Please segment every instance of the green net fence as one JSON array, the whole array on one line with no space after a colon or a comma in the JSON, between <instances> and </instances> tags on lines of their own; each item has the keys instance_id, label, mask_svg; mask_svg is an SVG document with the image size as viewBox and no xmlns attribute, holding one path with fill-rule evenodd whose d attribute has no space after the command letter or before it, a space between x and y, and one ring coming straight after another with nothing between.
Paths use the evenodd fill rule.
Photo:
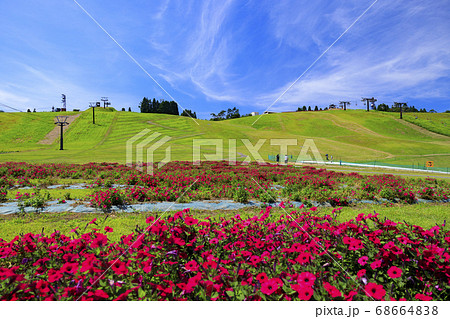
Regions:
<instances>
[{"instance_id":1,"label":"green net fence","mask_svg":"<svg viewBox=\"0 0 450 319\"><path fill-rule=\"evenodd\" d=\"M346 166L351 166L372 167L376 168L399 169L419 171L425 171L435 172L450 173L450 167L429 167L426 162L414 162L409 165L405 164L400 164L386 163L378 161L359 162L359 163L346 162L339 159L334 159L333 161L329 160L324 162L326 164L330 164ZM272 162L276 162L277 160L276 155L268 155L268 160ZM296 162L297 159L291 155L288 155L288 162ZM279 163L284 163L285 159L284 155L279 155ZM316 162L312 161L302 161L300 163L310 163L312 164Z\"/></svg>"}]
</instances>

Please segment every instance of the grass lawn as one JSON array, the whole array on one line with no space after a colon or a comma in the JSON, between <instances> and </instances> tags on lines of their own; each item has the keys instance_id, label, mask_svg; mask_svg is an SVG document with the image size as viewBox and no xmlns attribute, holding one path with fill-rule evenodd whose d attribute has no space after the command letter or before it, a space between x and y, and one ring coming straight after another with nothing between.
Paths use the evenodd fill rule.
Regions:
<instances>
[{"instance_id":1,"label":"grass lawn","mask_svg":"<svg viewBox=\"0 0 450 319\"><path fill-rule=\"evenodd\" d=\"M49 234L57 230L67 235L71 235L70 231L78 226L80 231L83 231L88 223L95 218L97 218L97 226L91 225L101 230L106 226L112 227L115 231L108 237L115 241L119 240L122 235L128 234L134 231L137 225L143 226L147 217L151 215L155 216L164 213L137 212L135 213L113 213L108 215L100 213L80 214L82 213L49 213L20 215L10 215L0 216L0 238L9 241L21 233L39 233L43 232ZM381 217L385 217L396 222L401 222L405 221L411 224L419 225L424 228L430 228L437 224L442 224L449 216L449 209L447 204L418 204L416 205L401 205L390 207L386 207L379 205L371 205L355 208L349 207L343 208L337 216L337 219L342 222L355 218L360 213L366 214L377 212ZM261 211L259 209L249 208L236 211L191 211L196 218L204 219L210 216L214 218L229 218L239 214L244 218L255 215ZM321 215L333 213L331 208L319 208L317 212ZM285 213L281 208L274 208L272 211L274 215L280 215ZM164 214L164 219L174 212ZM292 208L285 211L290 212Z\"/></svg>"},{"instance_id":2,"label":"grass lawn","mask_svg":"<svg viewBox=\"0 0 450 319\"><path fill-rule=\"evenodd\" d=\"M82 113L68 129L64 138L65 151L59 151L58 139L51 145L38 144L54 127L53 118L55 113L8 113L0 114L0 125L5 128L0 137L0 161L55 162L77 163L96 162L115 162L124 163L126 159L126 141L144 129L150 129L152 133L159 133L172 138L166 145L171 147L171 160L192 160L192 151L194 139L219 139L223 144L223 158L228 159L230 140L236 140L237 152L246 156L251 154L241 139L248 139L253 146L261 139L266 139L258 151L264 159L281 151L278 145L271 145L270 139L297 139L297 145L289 146L288 153L297 156L301 147L306 139L313 139L321 154L332 154L336 161L361 162L375 161L402 165L421 164L433 159L436 167L450 167L450 137L445 136L448 123L448 114L423 114L418 117L427 123L414 125L405 120L401 121L396 118L396 114L381 112L366 112L361 110L308 112L279 113L261 116L255 124L256 117L248 117L218 122L202 120L197 120L197 124L189 118L185 117L161 114L145 114L130 112L120 112L109 109L98 109L96 113L96 125L92 124L92 114L89 110ZM155 153L155 161L165 158L165 147L159 147ZM206 145L201 147L202 154L215 152L215 147ZM442 134L434 134L433 130Z\"/></svg>"}]
</instances>

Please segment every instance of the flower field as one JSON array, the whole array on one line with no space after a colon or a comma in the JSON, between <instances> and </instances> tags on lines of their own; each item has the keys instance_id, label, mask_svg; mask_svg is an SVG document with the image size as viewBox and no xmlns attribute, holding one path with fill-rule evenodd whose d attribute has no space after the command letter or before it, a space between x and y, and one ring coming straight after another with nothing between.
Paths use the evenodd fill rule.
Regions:
<instances>
[{"instance_id":1,"label":"flower field","mask_svg":"<svg viewBox=\"0 0 450 319\"><path fill-rule=\"evenodd\" d=\"M405 179L391 175L374 175L370 176L353 173L348 174L309 167L302 167L271 165L229 165L225 162L203 162L197 165L187 162L172 162L150 175L135 168L122 165L105 163L99 164L93 163L81 165L57 164L36 165L23 163L8 163L0 164L0 202L12 197L13 190L28 186L40 190L59 183L62 179L65 183L87 182L91 192L81 199L90 202L92 206L108 211L115 205L145 202L172 201L177 200L186 203L191 201L223 199L231 199L237 202L245 202L252 200L268 203L278 201L299 201L309 206L313 203L336 207L354 205L361 201L367 201L414 204L417 200L438 201L448 201L450 197L450 187L448 182L434 179ZM34 203L33 198L42 194L27 191L28 202ZM13 199L21 200L23 194L14 194Z\"/></svg>"},{"instance_id":2,"label":"flower field","mask_svg":"<svg viewBox=\"0 0 450 319\"><path fill-rule=\"evenodd\" d=\"M209 199L231 199L238 202L253 200L268 203L281 200L282 214L273 214L270 206L265 205L249 217L243 218L238 214L228 218L196 218L188 209L174 213L150 215L144 224L114 241L109 238L116 230L95 219L65 235L59 231L21 234L9 241L0 238L0 300L399 300L448 300L450 296L450 232L444 222L429 229L403 222L399 223L380 218L376 213L367 215L360 214L352 220L341 222L336 219L342 206L353 206L364 200L385 203L413 204L419 201L448 201L450 190L448 182L434 179L405 179L390 175L374 175L346 174L308 167L265 165L230 166L224 162L209 162L196 165L185 162L173 162L149 175L129 166L107 163L82 165L7 163L0 164L0 202L16 200L24 206L43 207L52 196L50 186L86 183L88 193L84 199L107 213L116 205L140 202L165 201L189 201ZM319 215L312 202L335 207L331 215ZM283 202L300 201L304 203L296 212Z\"/></svg>"},{"instance_id":3,"label":"flower field","mask_svg":"<svg viewBox=\"0 0 450 319\"><path fill-rule=\"evenodd\" d=\"M375 215L361 216L349 222L337 223L332 216L316 217L313 208L273 218L268 207L252 218L243 219L238 215L228 220L197 220L185 210L165 218L148 217L146 227L137 227L133 233L122 237L119 242L110 242L107 235L115 230L108 227L100 227L94 219L83 233L74 229L71 238L56 232L50 235L30 234L18 236L9 242L0 241L0 288L2 300L447 300L450 296L450 233L441 225L428 230L413 225L397 224L388 220L381 220Z\"/></svg>"}]
</instances>

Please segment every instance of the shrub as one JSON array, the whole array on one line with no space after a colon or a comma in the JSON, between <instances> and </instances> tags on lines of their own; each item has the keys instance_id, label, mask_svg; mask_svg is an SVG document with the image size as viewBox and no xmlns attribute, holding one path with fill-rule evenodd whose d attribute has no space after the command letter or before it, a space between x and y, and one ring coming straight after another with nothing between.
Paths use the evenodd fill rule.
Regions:
<instances>
[{"instance_id":1,"label":"shrub","mask_svg":"<svg viewBox=\"0 0 450 319\"><path fill-rule=\"evenodd\" d=\"M272 191L261 191L259 195L259 200L264 203L274 203L276 200L276 194Z\"/></svg>"},{"instance_id":2,"label":"shrub","mask_svg":"<svg viewBox=\"0 0 450 319\"><path fill-rule=\"evenodd\" d=\"M109 190L102 191L98 191L92 195L90 195L92 198L91 203L94 207L98 207L104 211L109 211L112 207L114 205L120 206L125 204L124 197L124 195L117 189L107 189Z\"/></svg>"},{"instance_id":3,"label":"shrub","mask_svg":"<svg viewBox=\"0 0 450 319\"><path fill-rule=\"evenodd\" d=\"M20 201L18 201L19 209L20 207L22 212L23 212L25 207L32 207L36 209L36 211L40 211L41 209L45 207L45 205L46 201L50 200L50 195L47 191L41 192L41 190L40 189L36 189L35 193L29 194L27 193L23 194L19 194L15 197Z\"/></svg>"},{"instance_id":4,"label":"shrub","mask_svg":"<svg viewBox=\"0 0 450 319\"><path fill-rule=\"evenodd\" d=\"M243 187L238 187L235 192L233 198L234 201L241 203L247 203L248 201L249 194L248 193Z\"/></svg>"},{"instance_id":5,"label":"shrub","mask_svg":"<svg viewBox=\"0 0 450 319\"><path fill-rule=\"evenodd\" d=\"M7 187L3 186L4 187L0 187L0 202L6 202L7 200L7 194L8 192Z\"/></svg>"}]
</instances>

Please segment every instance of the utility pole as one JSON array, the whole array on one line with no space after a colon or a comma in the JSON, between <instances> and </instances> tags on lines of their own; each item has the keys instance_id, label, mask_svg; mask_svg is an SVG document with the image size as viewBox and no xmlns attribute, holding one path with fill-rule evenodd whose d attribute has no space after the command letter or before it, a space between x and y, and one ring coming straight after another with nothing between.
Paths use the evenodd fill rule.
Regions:
<instances>
[{"instance_id":1,"label":"utility pole","mask_svg":"<svg viewBox=\"0 0 450 319\"><path fill-rule=\"evenodd\" d=\"M402 109L403 105L406 106L407 106L407 103L403 102L394 102L394 106L397 107L401 108L400 109L400 119L402 119Z\"/></svg>"},{"instance_id":2,"label":"utility pole","mask_svg":"<svg viewBox=\"0 0 450 319\"><path fill-rule=\"evenodd\" d=\"M97 103L95 102L90 102L89 105L90 103L89 107L92 107L93 113L93 124L95 124L95 108Z\"/></svg>"},{"instance_id":3,"label":"utility pole","mask_svg":"<svg viewBox=\"0 0 450 319\"><path fill-rule=\"evenodd\" d=\"M362 98L361 100L362 102L366 102L367 106L367 112L369 112L369 103L371 102L374 107L374 103L378 100L373 97L371 98Z\"/></svg>"},{"instance_id":4,"label":"utility pole","mask_svg":"<svg viewBox=\"0 0 450 319\"><path fill-rule=\"evenodd\" d=\"M60 126L60 150L63 150L63 127L69 124L66 121L68 117L69 116L56 116L56 122L55 124Z\"/></svg>"},{"instance_id":5,"label":"utility pole","mask_svg":"<svg viewBox=\"0 0 450 319\"><path fill-rule=\"evenodd\" d=\"M349 102L351 101L341 101L339 102L341 107L343 107L344 111L346 110L347 106L348 105L352 104Z\"/></svg>"}]
</instances>

